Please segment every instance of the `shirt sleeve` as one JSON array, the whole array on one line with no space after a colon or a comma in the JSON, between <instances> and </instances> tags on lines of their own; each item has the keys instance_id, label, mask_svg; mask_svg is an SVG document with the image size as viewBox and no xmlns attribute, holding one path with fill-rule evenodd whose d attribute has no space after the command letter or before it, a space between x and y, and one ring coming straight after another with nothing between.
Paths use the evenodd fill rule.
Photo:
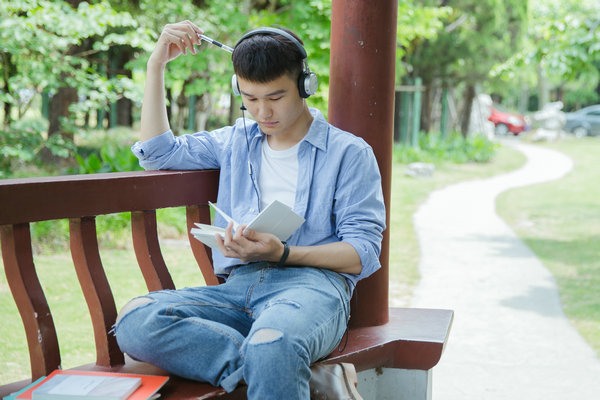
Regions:
<instances>
[{"instance_id":1,"label":"shirt sleeve","mask_svg":"<svg viewBox=\"0 0 600 400\"><path fill-rule=\"evenodd\" d=\"M346 155L342 163L336 190L334 212L336 220L336 234L341 240L350 244L354 247L360 258L362 266L361 272L357 277L356 281L363 279L371 275L381 267L379 256L381 251L382 233L385 228L386 214L379 169L374 155L371 148L367 146L357 151L353 151Z\"/></svg>"},{"instance_id":2,"label":"shirt sleeve","mask_svg":"<svg viewBox=\"0 0 600 400\"><path fill-rule=\"evenodd\" d=\"M211 132L203 132L175 137L170 130L158 136L142 142L137 142L130 148L139 161L141 166L147 170L191 170L219 168L222 154L230 136L231 127Z\"/></svg>"}]
</instances>

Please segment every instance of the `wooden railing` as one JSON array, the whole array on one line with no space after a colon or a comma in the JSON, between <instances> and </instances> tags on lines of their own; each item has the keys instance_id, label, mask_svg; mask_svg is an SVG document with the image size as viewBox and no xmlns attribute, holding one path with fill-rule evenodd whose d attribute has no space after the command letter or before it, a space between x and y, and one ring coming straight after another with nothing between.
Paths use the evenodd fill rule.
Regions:
<instances>
[{"instance_id":1,"label":"wooden railing","mask_svg":"<svg viewBox=\"0 0 600 400\"><path fill-rule=\"evenodd\" d=\"M149 291L175 287L162 256L157 236L156 209L169 207L186 206L188 225L195 221L210 222L207 201L215 201L218 184L218 171L184 171L137 172L0 180L0 220L3 262L7 280L24 324L30 355L33 379L43 376L60 366L60 354L53 319L43 290L37 276L33 258L30 231L30 222L69 218L70 246L77 275L91 315L96 344L98 365L111 366L123 364L123 354L119 351L114 336L108 334L116 317L116 307L99 255L95 219L99 215L130 211L133 243L139 265ZM207 283L214 284L218 282L212 271L210 255L198 241L192 240L190 244Z\"/></svg>"},{"instance_id":2,"label":"wooden railing","mask_svg":"<svg viewBox=\"0 0 600 400\"><path fill-rule=\"evenodd\" d=\"M117 314L114 298L100 258L95 219L100 215L130 211L134 251L148 291L176 288L162 256L157 231L156 209L186 206L188 232L195 222L211 223L207 201L216 201L219 171L151 171L0 180L0 228L3 260L6 277L25 328L33 381L61 366L61 356L52 314L36 272L30 233L30 223L39 221L69 218L70 248L77 275L92 321L96 351L96 362L77 368L142 373L165 373L146 364L127 361L110 332ZM344 353L334 352L326 362L353 362L359 372L383 368L416 370L425 372L427 383L430 378L429 370L437 364L444 349L454 314L449 310L383 309L362 302L361 307L366 311L385 315L386 324L366 327L360 313L353 316L355 328L350 329ZM220 388L172 377L163 391L163 397L177 398L222 396L224 392ZM191 248L207 284L220 284L213 272L210 254L202 244L189 235ZM377 285L360 283L357 290L361 299L369 299ZM0 386L0 397L24 386L31 380ZM244 398L244 387L221 398ZM429 394L430 384L425 384L422 391Z\"/></svg>"}]
</instances>

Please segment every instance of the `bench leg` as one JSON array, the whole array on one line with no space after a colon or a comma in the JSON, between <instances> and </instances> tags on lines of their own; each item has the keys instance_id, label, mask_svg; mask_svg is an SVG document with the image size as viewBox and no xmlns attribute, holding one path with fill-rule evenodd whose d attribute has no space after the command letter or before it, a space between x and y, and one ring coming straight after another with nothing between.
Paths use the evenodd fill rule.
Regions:
<instances>
[{"instance_id":1,"label":"bench leg","mask_svg":"<svg viewBox=\"0 0 600 400\"><path fill-rule=\"evenodd\" d=\"M383 368L367 370L358 373L358 391L365 400L432 400L432 371Z\"/></svg>"}]
</instances>

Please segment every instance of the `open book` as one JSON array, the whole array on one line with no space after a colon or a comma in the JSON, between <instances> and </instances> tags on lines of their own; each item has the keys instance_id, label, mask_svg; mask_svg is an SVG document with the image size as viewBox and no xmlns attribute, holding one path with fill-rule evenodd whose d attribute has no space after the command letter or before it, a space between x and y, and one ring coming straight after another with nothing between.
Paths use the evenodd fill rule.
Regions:
<instances>
[{"instance_id":1,"label":"open book","mask_svg":"<svg viewBox=\"0 0 600 400\"><path fill-rule=\"evenodd\" d=\"M279 201L275 200L255 217L247 226L247 228L263 233L271 233L283 241L287 240L300 226L304 223L305 219L294 212L290 207ZM226 229L210 225L195 223L196 227L191 229L190 233L197 239L206 245L212 248L218 249L215 234L220 234L223 238ZM208 202L227 222L233 222L233 226L234 232L240 225L221 210L215 204Z\"/></svg>"}]
</instances>

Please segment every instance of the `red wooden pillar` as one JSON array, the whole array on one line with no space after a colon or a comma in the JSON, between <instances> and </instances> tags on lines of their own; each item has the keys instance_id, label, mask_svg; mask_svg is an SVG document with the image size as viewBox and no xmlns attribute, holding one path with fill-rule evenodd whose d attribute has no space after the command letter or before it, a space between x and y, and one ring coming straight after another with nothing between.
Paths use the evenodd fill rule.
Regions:
<instances>
[{"instance_id":1,"label":"red wooden pillar","mask_svg":"<svg viewBox=\"0 0 600 400\"><path fill-rule=\"evenodd\" d=\"M389 227L389 215L393 134L397 7L397 0L380 0L368 1L346 0L333 0L332 8L330 69L330 85L328 119L334 125L364 138L373 148L380 168L387 211L386 222ZM357 299L353 300L352 326L365 326L380 325L388 322L389 250L389 228L384 233L381 257L382 269L367 279L359 283L356 292Z\"/></svg>"}]
</instances>

